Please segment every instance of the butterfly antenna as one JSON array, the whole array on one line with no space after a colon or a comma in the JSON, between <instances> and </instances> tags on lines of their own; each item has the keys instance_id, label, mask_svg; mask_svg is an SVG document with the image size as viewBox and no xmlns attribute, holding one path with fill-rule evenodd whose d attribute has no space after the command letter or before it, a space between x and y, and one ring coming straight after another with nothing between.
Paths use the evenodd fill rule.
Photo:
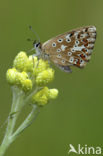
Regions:
<instances>
[{"instance_id":1,"label":"butterfly antenna","mask_svg":"<svg viewBox=\"0 0 103 156\"><path fill-rule=\"evenodd\" d=\"M31 25L30 27L29 25L29 29L34 33L40 43L40 39L38 35L34 30Z\"/></svg>"}]
</instances>

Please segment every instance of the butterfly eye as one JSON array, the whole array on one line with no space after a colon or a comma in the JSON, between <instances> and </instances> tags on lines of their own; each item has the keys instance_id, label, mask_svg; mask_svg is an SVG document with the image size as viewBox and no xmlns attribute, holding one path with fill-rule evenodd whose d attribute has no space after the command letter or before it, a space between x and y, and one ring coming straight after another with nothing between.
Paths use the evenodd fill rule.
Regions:
<instances>
[{"instance_id":1,"label":"butterfly eye","mask_svg":"<svg viewBox=\"0 0 103 156\"><path fill-rule=\"evenodd\" d=\"M36 44L36 47L38 47L38 44Z\"/></svg>"},{"instance_id":2,"label":"butterfly eye","mask_svg":"<svg viewBox=\"0 0 103 156\"><path fill-rule=\"evenodd\" d=\"M40 43L41 42L35 44L36 49L38 46L39 48Z\"/></svg>"},{"instance_id":3,"label":"butterfly eye","mask_svg":"<svg viewBox=\"0 0 103 156\"><path fill-rule=\"evenodd\" d=\"M56 47L56 43L54 43L56 42L52 43L52 47Z\"/></svg>"}]
</instances>

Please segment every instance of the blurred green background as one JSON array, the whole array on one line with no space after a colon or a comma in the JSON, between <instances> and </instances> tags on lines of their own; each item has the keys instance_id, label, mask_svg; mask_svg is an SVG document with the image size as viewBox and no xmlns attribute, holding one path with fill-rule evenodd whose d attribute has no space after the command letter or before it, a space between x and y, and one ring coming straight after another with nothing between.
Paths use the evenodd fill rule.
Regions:
<instances>
[{"instance_id":1,"label":"blurred green background","mask_svg":"<svg viewBox=\"0 0 103 156\"><path fill-rule=\"evenodd\" d=\"M35 37L28 28L29 24L34 28L41 38L41 42L44 42L52 37L69 30L79 27L89 25L95 25L97 28L97 39L91 61L87 65L83 70L72 68L74 73L70 74L64 73L55 67L55 80L49 86L53 88L59 88L59 96L57 100L52 101L49 105L45 106L34 123L12 144L6 153L6 156L23 156L21 155L30 156L68 156L69 144L73 144L76 148L78 144L92 146L99 146L103 147L103 45L103 0L51 0L53 1L47 0L25 0L7 0L5 1L0 1L0 96L0 124L1 126L7 117L10 110L12 97L10 88L6 81L5 76L6 70L11 67L13 59L19 51L23 50L27 51L27 50L32 48L32 44L27 42L26 39L30 37L34 38ZM0 130L0 142L4 133L4 128Z\"/></svg>"}]
</instances>

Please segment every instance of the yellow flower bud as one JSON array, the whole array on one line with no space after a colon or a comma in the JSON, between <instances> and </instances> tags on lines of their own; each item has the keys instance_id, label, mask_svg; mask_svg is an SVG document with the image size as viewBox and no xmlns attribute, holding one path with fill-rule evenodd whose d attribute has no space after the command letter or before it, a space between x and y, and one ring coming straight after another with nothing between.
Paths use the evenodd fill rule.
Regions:
<instances>
[{"instance_id":1,"label":"yellow flower bud","mask_svg":"<svg viewBox=\"0 0 103 156\"><path fill-rule=\"evenodd\" d=\"M25 52L22 52L18 53L18 54L15 58L13 64L14 67L20 71L25 71L26 69L27 64L28 62L28 58Z\"/></svg>"},{"instance_id":2,"label":"yellow flower bud","mask_svg":"<svg viewBox=\"0 0 103 156\"><path fill-rule=\"evenodd\" d=\"M35 71L35 68L38 61L37 62L37 57L34 57L34 59L32 55L30 55L28 61L26 69L28 72L32 72Z\"/></svg>"},{"instance_id":3,"label":"yellow flower bud","mask_svg":"<svg viewBox=\"0 0 103 156\"><path fill-rule=\"evenodd\" d=\"M32 103L36 103L40 106L45 106L43 105L47 104L48 100L49 89L46 87L45 87L38 92L32 97Z\"/></svg>"},{"instance_id":4,"label":"yellow flower bud","mask_svg":"<svg viewBox=\"0 0 103 156\"><path fill-rule=\"evenodd\" d=\"M58 95L58 90L56 89L49 89L49 98L51 99L55 99Z\"/></svg>"},{"instance_id":5,"label":"yellow flower bud","mask_svg":"<svg viewBox=\"0 0 103 156\"><path fill-rule=\"evenodd\" d=\"M22 74L22 75L25 79L28 78L28 74L27 73L23 71L21 74Z\"/></svg>"},{"instance_id":6,"label":"yellow flower bud","mask_svg":"<svg viewBox=\"0 0 103 156\"><path fill-rule=\"evenodd\" d=\"M42 86L46 85L47 84L53 80L54 76L54 70L50 68L47 69L41 72L37 75L36 80L37 85Z\"/></svg>"},{"instance_id":7,"label":"yellow flower bud","mask_svg":"<svg viewBox=\"0 0 103 156\"><path fill-rule=\"evenodd\" d=\"M16 77L15 85L16 83L16 85L20 85L21 87L21 85L23 82L23 81L27 79L27 76L25 72L19 73L21 72L17 72Z\"/></svg>"},{"instance_id":8,"label":"yellow flower bud","mask_svg":"<svg viewBox=\"0 0 103 156\"><path fill-rule=\"evenodd\" d=\"M26 93L26 91L30 91L31 90L33 85L31 80L29 79L25 79L27 80L22 81L21 85L22 83L22 88Z\"/></svg>"},{"instance_id":9,"label":"yellow flower bud","mask_svg":"<svg viewBox=\"0 0 103 156\"><path fill-rule=\"evenodd\" d=\"M39 61L38 59L35 66L34 75L36 75L37 77L38 74L45 70L49 67L48 61L45 61L41 59Z\"/></svg>"},{"instance_id":10,"label":"yellow flower bud","mask_svg":"<svg viewBox=\"0 0 103 156\"><path fill-rule=\"evenodd\" d=\"M10 69L8 69L6 75L6 76L8 83L12 84L11 85L15 84L16 80L16 78L17 70L14 68Z\"/></svg>"}]
</instances>

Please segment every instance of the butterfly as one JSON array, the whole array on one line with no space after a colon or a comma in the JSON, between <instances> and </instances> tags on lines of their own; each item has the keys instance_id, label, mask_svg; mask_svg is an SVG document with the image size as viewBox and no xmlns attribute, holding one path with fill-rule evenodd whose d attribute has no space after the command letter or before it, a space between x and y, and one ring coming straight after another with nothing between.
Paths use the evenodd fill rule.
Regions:
<instances>
[{"instance_id":1,"label":"butterfly","mask_svg":"<svg viewBox=\"0 0 103 156\"><path fill-rule=\"evenodd\" d=\"M94 26L86 26L84 27L78 28L57 36L47 41L42 44L40 41L36 42L34 42L34 48L36 52L36 56L41 57L41 58L50 60L52 62L59 68L65 72L69 72L68 73L72 72L71 68L69 67L74 66L81 68L83 68L90 59L94 46L96 38L96 27Z\"/></svg>"}]
</instances>

